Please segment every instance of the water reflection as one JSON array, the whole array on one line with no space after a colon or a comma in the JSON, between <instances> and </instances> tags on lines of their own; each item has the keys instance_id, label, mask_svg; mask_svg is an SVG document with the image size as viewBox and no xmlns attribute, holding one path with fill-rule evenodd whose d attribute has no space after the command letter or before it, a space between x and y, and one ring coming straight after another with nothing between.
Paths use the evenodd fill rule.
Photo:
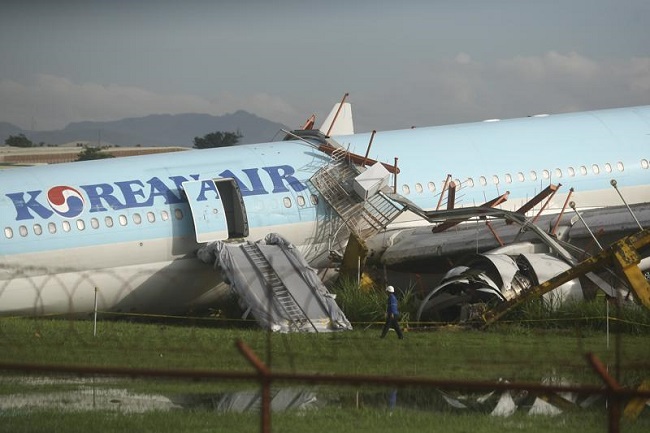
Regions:
<instances>
[{"instance_id":1,"label":"water reflection","mask_svg":"<svg viewBox=\"0 0 650 433\"><path fill-rule=\"evenodd\" d=\"M141 413L153 411L168 411L182 409L165 396L140 394L132 393L124 389L97 389L90 387L84 386L78 389L62 391L21 393L5 395L0 395L0 411L18 410L22 411L45 410L52 409L66 411L115 410L127 413Z\"/></svg>"},{"instance_id":2,"label":"water reflection","mask_svg":"<svg viewBox=\"0 0 650 433\"><path fill-rule=\"evenodd\" d=\"M259 411L261 406L261 397L260 392L253 390L218 394L191 394L177 395L170 398L176 404L187 409L194 409L215 410L221 412L236 412ZM318 399L316 393L311 390L299 388L273 388L271 395L271 409L275 412L294 410L316 409L324 403L323 401Z\"/></svg>"},{"instance_id":3,"label":"water reflection","mask_svg":"<svg viewBox=\"0 0 650 433\"><path fill-rule=\"evenodd\" d=\"M326 388L277 387L272 389L271 407L273 412L309 410L317 410L324 407L363 408L392 411L403 409L433 412L448 412L467 411L506 417L518 411L534 414L554 415L571 410L589 407L598 402L602 408L604 404L601 396L584 396L569 394L536 394L524 391L513 391L478 393L443 392L439 390L423 389L372 388L356 390ZM50 409L73 411L94 410L114 410L122 412L139 413L151 411L195 410L225 412L259 412L261 404L260 394L257 388L234 392L211 393L157 394L145 394L114 387L116 383L114 379L88 379L12 378L0 377L0 411L15 410L24 411ZM23 392L7 392L7 387L13 390L21 389L25 387Z\"/></svg>"},{"instance_id":4,"label":"water reflection","mask_svg":"<svg viewBox=\"0 0 650 433\"><path fill-rule=\"evenodd\" d=\"M389 391L388 396L388 406L389 410L392 410L396 408L397 404L397 389L393 389Z\"/></svg>"}]
</instances>

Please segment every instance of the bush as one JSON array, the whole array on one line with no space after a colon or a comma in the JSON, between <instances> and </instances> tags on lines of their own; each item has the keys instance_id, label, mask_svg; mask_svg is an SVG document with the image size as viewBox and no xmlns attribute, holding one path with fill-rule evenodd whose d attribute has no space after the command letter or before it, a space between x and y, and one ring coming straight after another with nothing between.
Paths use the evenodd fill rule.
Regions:
<instances>
[{"instance_id":1,"label":"bush","mask_svg":"<svg viewBox=\"0 0 650 433\"><path fill-rule=\"evenodd\" d=\"M650 311L640 305L625 303L618 308L613 304L609 304L609 313L607 303L602 297L591 301L582 301L566 302L560 305L551 306L540 300L528 302L506 316L505 321L517 322L521 325L533 328L556 329L572 329L579 328L587 330L600 331L606 331L608 318L611 331L633 334L646 334L650 329Z\"/></svg>"},{"instance_id":2,"label":"bush","mask_svg":"<svg viewBox=\"0 0 650 433\"><path fill-rule=\"evenodd\" d=\"M384 289L375 286L361 287L354 280L346 279L340 279L334 286L331 291L337 295L336 301L345 314L349 321L359 323L383 322L385 318L386 304L386 294ZM400 321L405 327L413 311L413 289L399 290L399 287L396 294L398 299L398 306L400 313Z\"/></svg>"}]
</instances>

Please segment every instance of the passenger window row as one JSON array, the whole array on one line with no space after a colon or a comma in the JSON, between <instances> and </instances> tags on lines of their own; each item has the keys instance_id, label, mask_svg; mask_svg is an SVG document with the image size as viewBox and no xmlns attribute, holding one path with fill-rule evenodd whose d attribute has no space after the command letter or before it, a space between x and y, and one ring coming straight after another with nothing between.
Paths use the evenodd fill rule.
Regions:
<instances>
[{"instance_id":1,"label":"passenger window row","mask_svg":"<svg viewBox=\"0 0 650 433\"><path fill-rule=\"evenodd\" d=\"M78 231L84 231L86 228L86 220L82 219L78 219L73 221L67 220L60 221L60 229L55 222L51 222L47 223L47 231L51 234L56 234L58 230L69 233L74 225ZM106 216L102 220L95 217L90 218L89 222L91 229L99 229L102 222L106 228L112 228L116 223L112 216ZM126 215L122 214L117 217L117 224L122 227L129 225L129 219ZM25 225L20 225L17 230L20 237L25 237L29 235L29 228ZM32 226L33 234L38 236L42 235L44 231L44 227L37 223ZM139 225L143 222L143 218L140 213L135 213L131 215L131 219L134 224ZM11 240L14 236L14 229L10 227L4 227L4 237ZM146 220L150 223L155 223L157 218L156 214L152 210L146 213ZM161 221L167 221L171 218L168 210L161 210L159 217ZM182 209L176 208L174 211L174 218L181 221L184 217Z\"/></svg>"},{"instance_id":2,"label":"passenger window row","mask_svg":"<svg viewBox=\"0 0 650 433\"><path fill-rule=\"evenodd\" d=\"M62 220L60 229L64 232L71 232L73 223L76 226L77 230L82 231L86 229L86 220L82 219L78 219L73 222L66 220ZM121 226L127 226L129 222L128 216L123 214L118 216L117 223ZM105 216L102 223L108 228L112 228L115 224L112 216ZM25 237L29 235L29 228L25 225L18 226L18 233L21 237ZM100 219L94 217L89 220L90 226L94 229L99 229L101 224ZM47 225L47 229L51 234L55 234L59 229L56 223L50 221ZM44 230L41 224L33 224L32 230L35 235L42 235ZM138 213L134 213L131 217L134 224L139 225L143 222L143 217ZM15 230L10 227L5 227L4 234L7 239L13 239ZM146 220L150 223L156 223L156 214L150 211L146 213ZM302 207L306 206L306 199L301 195L296 197L297 206ZM163 221L169 220L170 216L168 210L161 210L159 218ZM176 208L174 211L174 217L178 220L183 219L183 213L181 209ZM285 207L289 208L293 205L290 197L284 197L283 202ZM318 203L318 197L312 193L309 198L312 205L316 206Z\"/></svg>"},{"instance_id":3,"label":"passenger window row","mask_svg":"<svg viewBox=\"0 0 650 433\"><path fill-rule=\"evenodd\" d=\"M304 207L306 204L306 200L302 195L298 195L296 198L296 202L299 207ZM283 199L283 203L286 208L291 208L293 204L291 198L289 197L284 197ZM310 196L310 201L311 205L316 206L318 203L318 198L316 195L312 194Z\"/></svg>"},{"instance_id":4,"label":"passenger window row","mask_svg":"<svg viewBox=\"0 0 650 433\"><path fill-rule=\"evenodd\" d=\"M533 170L526 174L522 171L515 174L507 173L503 176L503 181L508 184L516 182L524 182L527 178L532 181L540 179L546 180L557 179L567 176L567 177L586 176L590 171L594 174L611 173L615 171L624 172L625 168L623 163L619 161L614 166L610 163L606 163L601 166L597 164L592 164L590 168L584 165L577 168L572 167L568 167L565 173L560 167L553 170L544 169L540 172ZM484 176L479 176L477 180L478 184L482 186L487 186L489 182L498 186L502 180L497 174L490 177ZM474 179L470 177L463 181L457 178L451 181L457 189L465 187L473 187L477 184ZM426 185L428 190L433 193L437 191L437 186L433 181L429 181ZM425 189L422 183L415 183L414 188L416 193L423 193ZM402 184L402 193L408 196L411 192L410 184ZM642 168L647 170L650 166L650 162L646 159L642 159L640 162ZM444 181L441 187L444 188Z\"/></svg>"}]
</instances>

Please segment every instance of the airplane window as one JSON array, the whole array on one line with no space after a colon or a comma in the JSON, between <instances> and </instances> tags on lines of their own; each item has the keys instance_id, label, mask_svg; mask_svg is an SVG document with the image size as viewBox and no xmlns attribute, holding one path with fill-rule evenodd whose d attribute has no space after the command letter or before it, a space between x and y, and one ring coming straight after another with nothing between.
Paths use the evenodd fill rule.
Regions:
<instances>
[{"instance_id":1,"label":"airplane window","mask_svg":"<svg viewBox=\"0 0 650 433\"><path fill-rule=\"evenodd\" d=\"M518 180L521 182L523 182L525 179L525 177L523 173L522 172L518 172L517 175Z\"/></svg>"},{"instance_id":2,"label":"airplane window","mask_svg":"<svg viewBox=\"0 0 650 433\"><path fill-rule=\"evenodd\" d=\"M530 174L530 179L534 181L535 180L537 179L537 173L535 171L531 171Z\"/></svg>"},{"instance_id":3,"label":"airplane window","mask_svg":"<svg viewBox=\"0 0 650 433\"><path fill-rule=\"evenodd\" d=\"M134 223L136 224L140 224L142 221L142 219L139 213L134 213L132 217Z\"/></svg>"},{"instance_id":4,"label":"airplane window","mask_svg":"<svg viewBox=\"0 0 650 433\"><path fill-rule=\"evenodd\" d=\"M69 221L66 220L62 222L62 227L65 232L69 232L71 229L71 227Z\"/></svg>"},{"instance_id":5,"label":"airplane window","mask_svg":"<svg viewBox=\"0 0 650 433\"><path fill-rule=\"evenodd\" d=\"M468 186L470 187L474 187L474 182L473 178L468 178L467 181Z\"/></svg>"},{"instance_id":6,"label":"airplane window","mask_svg":"<svg viewBox=\"0 0 650 433\"><path fill-rule=\"evenodd\" d=\"M300 195L296 197L297 203L300 207L304 207L306 203L305 198L303 196Z\"/></svg>"},{"instance_id":7,"label":"airplane window","mask_svg":"<svg viewBox=\"0 0 650 433\"><path fill-rule=\"evenodd\" d=\"M416 192L421 193L423 192L423 187L421 183L417 183L416 182L415 187Z\"/></svg>"},{"instance_id":8,"label":"airplane window","mask_svg":"<svg viewBox=\"0 0 650 433\"><path fill-rule=\"evenodd\" d=\"M492 180L495 185L498 185L499 183L499 177L497 175L493 175Z\"/></svg>"},{"instance_id":9,"label":"airplane window","mask_svg":"<svg viewBox=\"0 0 650 433\"><path fill-rule=\"evenodd\" d=\"M402 187L403 193L406 195L410 194L410 187L406 184L405 183Z\"/></svg>"},{"instance_id":10,"label":"airplane window","mask_svg":"<svg viewBox=\"0 0 650 433\"><path fill-rule=\"evenodd\" d=\"M51 222L49 223L48 224L48 230L51 234L55 234L57 230L56 229L56 224L52 222Z\"/></svg>"},{"instance_id":11,"label":"airplane window","mask_svg":"<svg viewBox=\"0 0 650 433\"><path fill-rule=\"evenodd\" d=\"M118 219L121 226L126 226L128 222L128 221L125 215L119 215Z\"/></svg>"},{"instance_id":12,"label":"airplane window","mask_svg":"<svg viewBox=\"0 0 650 433\"><path fill-rule=\"evenodd\" d=\"M113 221L112 217L108 216L106 216L105 219L105 225L110 228L111 227L113 226Z\"/></svg>"},{"instance_id":13,"label":"airplane window","mask_svg":"<svg viewBox=\"0 0 650 433\"><path fill-rule=\"evenodd\" d=\"M22 237L26 237L28 234L27 227L23 225L22 224L19 228L19 232Z\"/></svg>"},{"instance_id":14,"label":"airplane window","mask_svg":"<svg viewBox=\"0 0 650 433\"><path fill-rule=\"evenodd\" d=\"M612 168L611 164L607 163L606 163L604 167L605 167L605 171L608 173L611 173L612 172Z\"/></svg>"},{"instance_id":15,"label":"airplane window","mask_svg":"<svg viewBox=\"0 0 650 433\"><path fill-rule=\"evenodd\" d=\"M178 220L181 220L183 218L183 214L181 209L176 208L174 211L175 218Z\"/></svg>"},{"instance_id":16,"label":"airplane window","mask_svg":"<svg viewBox=\"0 0 650 433\"><path fill-rule=\"evenodd\" d=\"M512 183L512 178L510 174L506 174L505 176L505 180L508 184Z\"/></svg>"},{"instance_id":17,"label":"airplane window","mask_svg":"<svg viewBox=\"0 0 650 433\"><path fill-rule=\"evenodd\" d=\"M622 172L623 170L624 172L624 167L623 163L619 161L618 163L617 161L617 169Z\"/></svg>"},{"instance_id":18,"label":"airplane window","mask_svg":"<svg viewBox=\"0 0 650 433\"><path fill-rule=\"evenodd\" d=\"M284 197L283 200L284 205L286 208L290 208L292 204L291 199L288 197Z\"/></svg>"},{"instance_id":19,"label":"airplane window","mask_svg":"<svg viewBox=\"0 0 650 433\"><path fill-rule=\"evenodd\" d=\"M155 222L155 214L152 212L147 212L147 220L151 223Z\"/></svg>"},{"instance_id":20,"label":"airplane window","mask_svg":"<svg viewBox=\"0 0 650 433\"><path fill-rule=\"evenodd\" d=\"M587 173L588 172L586 167L585 166L581 166L580 168L580 172L582 175L586 175Z\"/></svg>"},{"instance_id":21,"label":"airplane window","mask_svg":"<svg viewBox=\"0 0 650 433\"><path fill-rule=\"evenodd\" d=\"M644 159L641 160L641 165L643 169L648 169L650 165L649 164L648 160ZM610 172L611 170L611 165L610 167ZM608 163L607 165L609 165Z\"/></svg>"},{"instance_id":22,"label":"airplane window","mask_svg":"<svg viewBox=\"0 0 650 433\"><path fill-rule=\"evenodd\" d=\"M312 194L310 197L310 200L313 205L317 205L318 203L318 197L316 195Z\"/></svg>"},{"instance_id":23,"label":"airplane window","mask_svg":"<svg viewBox=\"0 0 650 433\"><path fill-rule=\"evenodd\" d=\"M37 235L41 235L42 233L42 226L39 224L35 224L33 227L34 233Z\"/></svg>"},{"instance_id":24,"label":"airplane window","mask_svg":"<svg viewBox=\"0 0 650 433\"><path fill-rule=\"evenodd\" d=\"M568 170L569 175L570 177L574 177L575 175L575 171L573 167L569 167Z\"/></svg>"},{"instance_id":25,"label":"airplane window","mask_svg":"<svg viewBox=\"0 0 650 433\"><path fill-rule=\"evenodd\" d=\"M80 219L76 221L76 225L78 229L79 230L81 231L85 229L85 224L83 220Z\"/></svg>"},{"instance_id":26,"label":"airplane window","mask_svg":"<svg viewBox=\"0 0 650 433\"><path fill-rule=\"evenodd\" d=\"M97 218L91 218L90 222L93 229L98 229L99 227L99 222Z\"/></svg>"},{"instance_id":27,"label":"airplane window","mask_svg":"<svg viewBox=\"0 0 650 433\"><path fill-rule=\"evenodd\" d=\"M593 164L592 167L592 169L595 174L599 174L600 173L600 169L598 165L597 164Z\"/></svg>"},{"instance_id":28,"label":"airplane window","mask_svg":"<svg viewBox=\"0 0 650 433\"><path fill-rule=\"evenodd\" d=\"M544 169L542 172L542 177L545 179L549 179L550 177L550 172L548 170Z\"/></svg>"},{"instance_id":29,"label":"airplane window","mask_svg":"<svg viewBox=\"0 0 650 433\"><path fill-rule=\"evenodd\" d=\"M163 210L162 212L161 210L161 217L163 221L167 221L169 219L169 215L167 211Z\"/></svg>"},{"instance_id":30,"label":"airplane window","mask_svg":"<svg viewBox=\"0 0 650 433\"><path fill-rule=\"evenodd\" d=\"M435 183L433 182L428 182L428 189L432 192L434 192L436 190Z\"/></svg>"},{"instance_id":31,"label":"airplane window","mask_svg":"<svg viewBox=\"0 0 650 433\"><path fill-rule=\"evenodd\" d=\"M485 177L484 176L480 176L479 181L481 185L485 186L487 183L487 181Z\"/></svg>"},{"instance_id":32,"label":"airplane window","mask_svg":"<svg viewBox=\"0 0 650 433\"><path fill-rule=\"evenodd\" d=\"M9 239L13 238L13 230L11 228L7 227L5 227L4 232L6 238Z\"/></svg>"},{"instance_id":33,"label":"airplane window","mask_svg":"<svg viewBox=\"0 0 650 433\"><path fill-rule=\"evenodd\" d=\"M557 168L554 171L554 173L555 177L560 178L562 177L562 173L561 169Z\"/></svg>"}]
</instances>

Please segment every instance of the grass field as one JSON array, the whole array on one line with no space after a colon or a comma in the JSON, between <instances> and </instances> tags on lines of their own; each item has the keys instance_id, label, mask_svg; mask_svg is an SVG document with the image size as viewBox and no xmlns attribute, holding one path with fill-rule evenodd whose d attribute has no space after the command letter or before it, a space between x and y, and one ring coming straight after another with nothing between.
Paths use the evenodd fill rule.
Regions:
<instances>
[{"instance_id":1,"label":"grass field","mask_svg":"<svg viewBox=\"0 0 650 433\"><path fill-rule=\"evenodd\" d=\"M431 413L407 410L379 411L327 408L322 410L299 413L282 413L273 416L271 427L273 432L292 433L320 433L345 432L366 433L389 432L412 433L429 432L462 433L475 432L479 433L530 432L556 433L573 432L607 432L607 420L605 414L592 411L554 417L534 416L516 414L508 418L462 413ZM125 432L129 431L166 433L183 432L201 433L228 432L259 432L259 416L253 413L237 413L221 414L213 412L151 412L140 415L125 416L115 411L105 412L64 413L44 410L27 416L3 415L1 431L42 433L61 432ZM647 433L650 424L645 418L633 422L622 422L621 431L627 433Z\"/></svg>"},{"instance_id":2,"label":"grass field","mask_svg":"<svg viewBox=\"0 0 650 433\"><path fill-rule=\"evenodd\" d=\"M398 340L392 332L383 341L376 326L349 332L325 334L272 334L256 329L221 329L207 321L155 323L135 323L108 320L99 322L97 336L93 336L93 322L82 320L9 318L0 320L0 363L121 367L125 368L207 370L250 372L254 370L234 346L237 340L247 344L277 372L392 376L446 380L517 381L540 383L545 380L562 380L573 384L596 385L603 383L586 364L585 353L594 352L625 387L635 387L650 376L650 340L645 333L627 333L607 339L604 332L582 329L533 329L517 325L503 325L488 331L461 330L449 326L426 332L406 332L406 340ZM53 431L154 431L159 432L258 431L260 421L256 410L237 414L215 410L215 400L235 391L255 391L256 383L147 379L142 378L55 376L43 381L43 375L7 372L0 376L0 431L24 432ZM467 410L454 410L435 389L401 388L397 391L376 386L326 386L304 387L315 396L311 410L292 410L273 414L273 431L291 432L350 431L400 431L491 432L516 431L573 432L606 431L607 421L604 401L599 401L586 408L567 411L559 416L529 416L524 409L507 418L488 416L494 405L475 406ZM624 421L622 431L650 432L650 409L646 408L635 422ZM172 409L163 405L140 411L130 410L124 405L141 397L162 404L174 403ZM73 403L92 390L94 406L78 409ZM42 397L44 402L15 407L18 398ZM390 392L397 392L396 404L390 409ZM467 395L458 389L451 394L460 398ZM62 396L56 406L49 397Z\"/></svg>"},{"instance_id":3,"label":"grass field","mask_svg":"<svg viewBox=\"0 0 650 433\"><path fill-rule=\"evenodd\" d=\"M252 369L235 347L235 341L242 340L264 360L271 345L271 365L274 370L290 372L422 376L435 378L488 380L502 378L514 380L537 380L552 370L563 376L582 378L586 364L584 354L592 351L606 363L615 364L616 336L610 336L609 349L605 333L595 331L531 329L513 325L488 331L462 330L447 326L430 332L408 332L405 341L398 341L392 333L385 339L379 339L379 327L359 331L320 334L269 334L258 329L224 329L211 327L209 321L181 325L134 323L122 321L105 321L98 324L97 336L93 336L93 325L91 321L33 319L1 319L2 351L0 361L147 368L185 368L245 371ZM632 381L641 373L636 367L650 360L650 341L646 335L621 334L619 346L622 368ZM588 373L584 379L597 379Z\"/></svg>"}]
</instances>

